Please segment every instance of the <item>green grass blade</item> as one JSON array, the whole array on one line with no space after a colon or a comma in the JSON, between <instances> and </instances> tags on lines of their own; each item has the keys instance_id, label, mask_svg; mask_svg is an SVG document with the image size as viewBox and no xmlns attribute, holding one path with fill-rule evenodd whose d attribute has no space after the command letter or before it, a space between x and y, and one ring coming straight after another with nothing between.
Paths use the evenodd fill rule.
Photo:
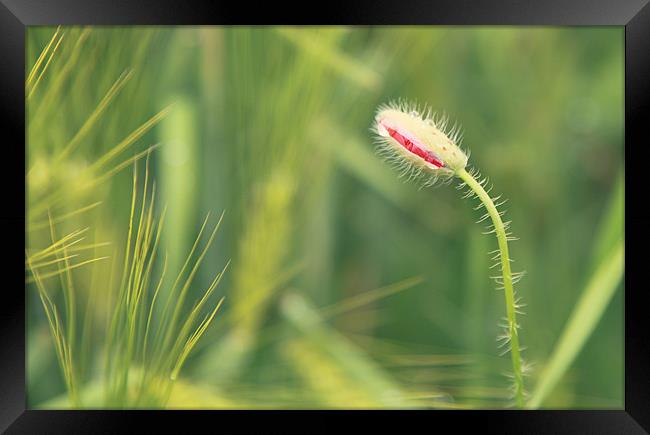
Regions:
<instances>
[{"instance_id":1,"label":"green grass blade","mask_svg":"<svg viewBox=\"0 0 650 435\"><path fill-rule=\"evenodd\" d=\"M305 29L300 29L289 27L279 27L274 29L280 35L295 45L310 57L316 62L321 62L338 74L367 89L372 91L376 90L380 87L382 80L380 75L365 64L359 61L353 57L339 50L337 47L327 40L327 36L336 36L329 28L324 34L317 31L305 31Z\"/></svg>"},{"instance_id":2,"label":"green grass blade","mask_svg":"<svg viewBox=\"0 0 650 435\"><path fill-rule=\"evenodd\" d=\"M566 372L592 333L619 285L623 276L624 268L624 245L622 239L596 271L589 282L569 320L547 364L541 373L539 380L528 404L529 408L539 408Z\"/></svg>"},{"instance_id":3,"label":"green grass blade","mask_svg":"<svg viewBox=\"0 0 650 435\"><path fill-rule=\"evenodd\" d=\"M352 343L335 331L327 327L318 314L303 297L295 293L286 295L282 301L281 309L289 323L301 334L308 338L310 342L326 357L332 360L345 374L348 379L354 381L356 388L361 388L367 391L376 402L376 406L400 407L408 406L408 402L404 400L398 384L374 362Z\"/></svg>"}]
</instances>

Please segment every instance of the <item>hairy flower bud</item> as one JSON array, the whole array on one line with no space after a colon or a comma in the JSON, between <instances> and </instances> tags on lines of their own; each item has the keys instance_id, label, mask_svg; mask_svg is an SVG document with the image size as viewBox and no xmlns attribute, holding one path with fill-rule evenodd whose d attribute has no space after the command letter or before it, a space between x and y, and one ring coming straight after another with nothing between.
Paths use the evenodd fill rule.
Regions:
<instances>
[{"instance_id":1,"label":"hairy flower bud","mask_svg":"<svg viewBox=\"0 0 650 435\"><path fill-rule=\"evenodd\" d=\"M380 146L382 151L397 159L400 164L406 163L407 168L414 168L435 176L451 176L467 166L468 157L458 145L460 139L457 127L445 132L447 124L446 119L436 119L428 114L424 116L418 111L413 108L409 109L405 105L391 104L379 108L375 118L374 130L378 136Z\"/></svg>"}]
</instances>

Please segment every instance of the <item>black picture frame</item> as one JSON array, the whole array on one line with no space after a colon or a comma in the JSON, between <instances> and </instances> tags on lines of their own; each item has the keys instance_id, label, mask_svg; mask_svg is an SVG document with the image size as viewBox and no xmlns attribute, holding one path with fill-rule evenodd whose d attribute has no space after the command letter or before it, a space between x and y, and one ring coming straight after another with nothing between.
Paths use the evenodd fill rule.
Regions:
<instances>
[{"instance_id":1,"label":"black picture frame","mask_svg":"<svg viewBox=\"0 0 650 435\"><path fill-rule=\"evenodd\" d=\"M238 2L196 1L192 2L104 0L0 0L0 128L4 166L0 173L3 196L0 216L8 258L0 262L4 285L0 302L0 430L10 433L125 433L146 423L148 428L164 425L167 429L235 426L238 430L261 424L269 431L284 430L293 426L308 432L340 417L364 418L368 424L385 426L389 419L395 419L402 429L453 427L455 432L477 425L485 432L528 434L539 433L638 434L650 430L650 322L643 273L647 266L643 249L648 239L649 212L642 210L645 203L644 180L647 150L646 134L650 111L650 7L647 0L587 0L573 1L545 0L507 1L471 0L435 2L424 0L376 1L335 1L298 4L282 7L274 2ZM632 235L626 245L625 304L625 408L621 410L583 411L385 411L378 412L312 411L254 411L260 418L246 418L245 411L46 411L26 409L25 354L25 294L19 290L24 287L22 250L25 242L25 109L24 87L26 26L35 25L80 24L108 25L162 24L346 24L361 25L384 24L625 26L625 102L626 230ZM276 426L271 426L276 419L286 420Z\"/></svg>"}]
</instances>

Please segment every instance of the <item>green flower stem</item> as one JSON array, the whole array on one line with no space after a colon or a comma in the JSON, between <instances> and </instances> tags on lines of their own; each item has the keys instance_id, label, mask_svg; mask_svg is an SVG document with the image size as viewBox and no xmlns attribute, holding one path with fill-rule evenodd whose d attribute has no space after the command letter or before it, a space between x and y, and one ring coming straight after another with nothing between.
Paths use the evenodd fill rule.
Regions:
<instances>
[{"instance_id":1,"label":"green flower stem","mask_svg":"<svg viewBox=\"0 0 650 435\"><path fill-rule=\"evenodd\" d=\"M507 318L510 338L510 349L513 371L515 386L515 397L517 408L523 408L524 404L524 390L519 342L516 319L515 300L509 256L506 231L500 215L492 199L479 182L470 174L464 168L455 173L460 178L472 189L484 205L494 225L500 253L501 268L505 297Z\"/></svg>"}]
</instances>

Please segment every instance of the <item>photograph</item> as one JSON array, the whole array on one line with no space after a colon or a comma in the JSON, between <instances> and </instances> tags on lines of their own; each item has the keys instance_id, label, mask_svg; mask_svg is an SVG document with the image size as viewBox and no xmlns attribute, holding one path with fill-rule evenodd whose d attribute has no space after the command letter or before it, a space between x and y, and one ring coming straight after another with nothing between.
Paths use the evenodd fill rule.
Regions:
<instances>
[{"instance_id":1,"label":"photograph","mask_svg":"<svg viewBox=\"0 0 650 435\"><path fill-rule=\"evenodd\" d=\"M225 410L625 410L625 201L626 31L624 26L264 25L32 25L25 27L25 394L27 410L182 409Z\"/></svg>"}]
</instances>

